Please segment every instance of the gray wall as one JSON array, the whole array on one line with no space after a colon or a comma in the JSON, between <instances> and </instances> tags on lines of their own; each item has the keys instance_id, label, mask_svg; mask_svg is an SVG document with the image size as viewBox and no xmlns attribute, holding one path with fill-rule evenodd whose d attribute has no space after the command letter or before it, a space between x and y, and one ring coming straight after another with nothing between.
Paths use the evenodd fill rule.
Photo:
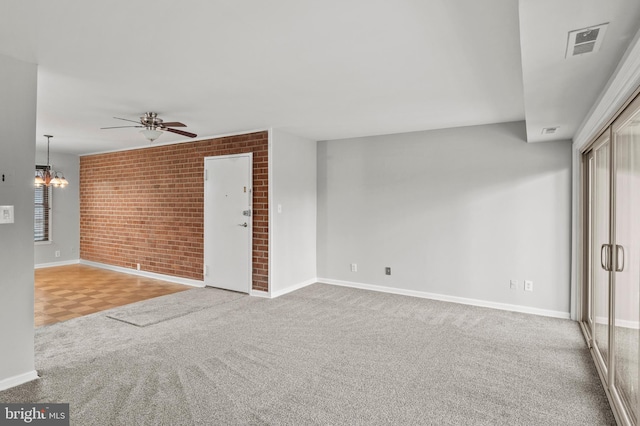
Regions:
<instances>
[{"instance_id":1,"label":"gray wall","mask_svg":"<svg viewBox=\"0 0 640 426\"><path fill-rule=\"evenodd\" d=\"M52 243L36 243L34 261L36 266L51 263L75 261L79 259L79 235L80 231L79 222L79 156L71 154L65 154L50 152L50 162L54 170L62 171L69 182L67 188L52 188ZM46 150L36 152L36 164L46 164L47 155ZM55 146L55 136L51 140L52 150ZM55 251L60 251L60 257L55 257Z\"/></svg>"},{"instance_id":2,"label":"gray wall","mask_svg":"<svg viewBox=\"0 0 640 426\"><path fill-rule=\"evenodd\" d=\"M524 122L499 124L322 142L318 142L318 277L506 304L518 305L564 313L569 312L570 282L571 141L534 144L524 143ZM524 279L534 281L534 292L526 292L522 289ZM520 288L516 291L509 288L510 279L518 279ZM350 263L358 263L358 272L350 272ZM387 266L392 267L392 276L386 276L383 269Z\"/></svg>"},{"instance_id":3,"label":"gray wall","mask_svg":"<svg viewBox=\"0 0 640 426\"><path fill-rule=\"evenodd\" d=\"M271 282L271 292L276 294L316 278L316 224L317 202L316 157L317 153L316 142L275 130L271 132L272 186L272 200L270 204L272 221ZM282 211L277 210L280 205Z\"/></svg>"},{"instance_id":4,"label":"gray wall","mask_svg":"<svg viewBox=\"0 0 640 426\"><path fill-rule=\"evenodd\" d=\"M34 174L37 66L0 55L0 170L9 177L4 183L0 182L0 205L13 205L15 210L15 224L0 224L0 388L18 376L34 372L34 286L33 263L34 254L33 233L33 180Z\"/></svg>"}]
</instances>

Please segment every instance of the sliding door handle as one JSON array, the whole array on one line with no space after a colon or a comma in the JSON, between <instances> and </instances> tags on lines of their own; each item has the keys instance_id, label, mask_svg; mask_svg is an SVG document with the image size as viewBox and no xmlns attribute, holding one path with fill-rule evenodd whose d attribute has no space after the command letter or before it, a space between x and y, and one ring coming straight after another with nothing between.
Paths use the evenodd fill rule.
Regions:
<instances>
[{"instance_id":1,"label":"sliding door handle","mask_svg":"<svg viewBox=\"0 0 640 426\"><path fill-rule=\"evenodd\" d=\"M611 256L611 245L609 244L602 244L601 249L601 266L603 269L607 271L611 271L611 262L610 264Z\"/></svg>"},{"instance_id":2,"label":"sliding door handle","mask_svg":"<svg viewBox=\"0 0 640 426\"><path fill-rule=\"evenodd\" d=\"M616 245L616 272L621 272L624 270L625 256L624 248L620 245Z\"/></svg>"}]
</instances>

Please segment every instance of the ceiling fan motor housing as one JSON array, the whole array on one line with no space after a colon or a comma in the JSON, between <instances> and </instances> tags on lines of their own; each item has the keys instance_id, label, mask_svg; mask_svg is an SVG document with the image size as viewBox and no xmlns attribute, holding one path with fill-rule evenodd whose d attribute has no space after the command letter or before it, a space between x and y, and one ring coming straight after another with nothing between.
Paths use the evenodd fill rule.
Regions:
<instances>
[{"instance_id":1,"label":"ceiling fan motor housing","mask_svg":"<svg viewBox=\"0 0 640 426\"><path fill-rule=\"evenodd\" d=\"M148 112L142 117L140 117L141 122L147 129L154 130L157 128L163 128L163 120L157 117L157 113L153 112Z\"/></svg>"}]
</instances>

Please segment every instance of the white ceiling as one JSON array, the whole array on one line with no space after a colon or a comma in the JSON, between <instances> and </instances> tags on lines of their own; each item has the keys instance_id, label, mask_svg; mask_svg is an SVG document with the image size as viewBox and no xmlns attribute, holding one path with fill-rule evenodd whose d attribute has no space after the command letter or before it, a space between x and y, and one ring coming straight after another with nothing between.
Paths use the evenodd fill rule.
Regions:
<instances>
[{"instance_id":1,"label":"white ceiling","mask_svg":"<svg viewBox=\"0 0 640 426\"><path fill-rule=\"evenodd\" d=\"M316 140L320 140L522 120L526 118L529 141L537 141L542 127L561 125L561 133L552 138L571 138L618 63L631 38L640 28L640 2L633 0L348 0L301 1L297 0L154 0L115 0L96 2L77 0L0 0L0 53L39 64L37 145L46 146L45 132L53 135L52 150L79 154L148 146L148 142L134 129L99 130L103 127L126 124L111 117L136 119L146 111L156 111L166 121L181 121L201 137L273 127ZM568 31L610 21L602 51L587 57L563 59ZM186 139L166 132L157 142L164 143Z\"/></svg>"},{"instance_id":2,"label":"white ceiling","mask_svg":"<svg viewBox=\"0 0 640 426\"><path fill-rule=\"evenodd\" d=\"M630 42L640 27L640 0L570 0L530 0L520 2L520 25L527 136L529 143L557 139L572 139L579 127L613 72ZM609 23L600 50L596 53L565 58L568 31L594 26L603 23ZM560 126L555 135L542 135L542 128Z\"/></svg>"}]
</instances>

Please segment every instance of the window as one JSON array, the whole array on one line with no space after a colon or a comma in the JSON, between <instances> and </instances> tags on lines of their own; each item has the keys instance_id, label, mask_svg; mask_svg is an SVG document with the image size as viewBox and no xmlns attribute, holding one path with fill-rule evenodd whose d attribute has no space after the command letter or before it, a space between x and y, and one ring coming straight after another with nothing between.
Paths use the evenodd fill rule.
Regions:
<instances>
[{"instance_id":1,"label":"window","mask_svg":"<svg viewBox=\"0 0 640 426\"><path fill-rule=\"evenodd\" d=\"M51 188L43 185L39 187L35 187L34 206L34 242L43 242L50 241L51 200ZM42 170L46 170L46 166L36 166L36 172Z\"/></svg>"}]
</instances>

